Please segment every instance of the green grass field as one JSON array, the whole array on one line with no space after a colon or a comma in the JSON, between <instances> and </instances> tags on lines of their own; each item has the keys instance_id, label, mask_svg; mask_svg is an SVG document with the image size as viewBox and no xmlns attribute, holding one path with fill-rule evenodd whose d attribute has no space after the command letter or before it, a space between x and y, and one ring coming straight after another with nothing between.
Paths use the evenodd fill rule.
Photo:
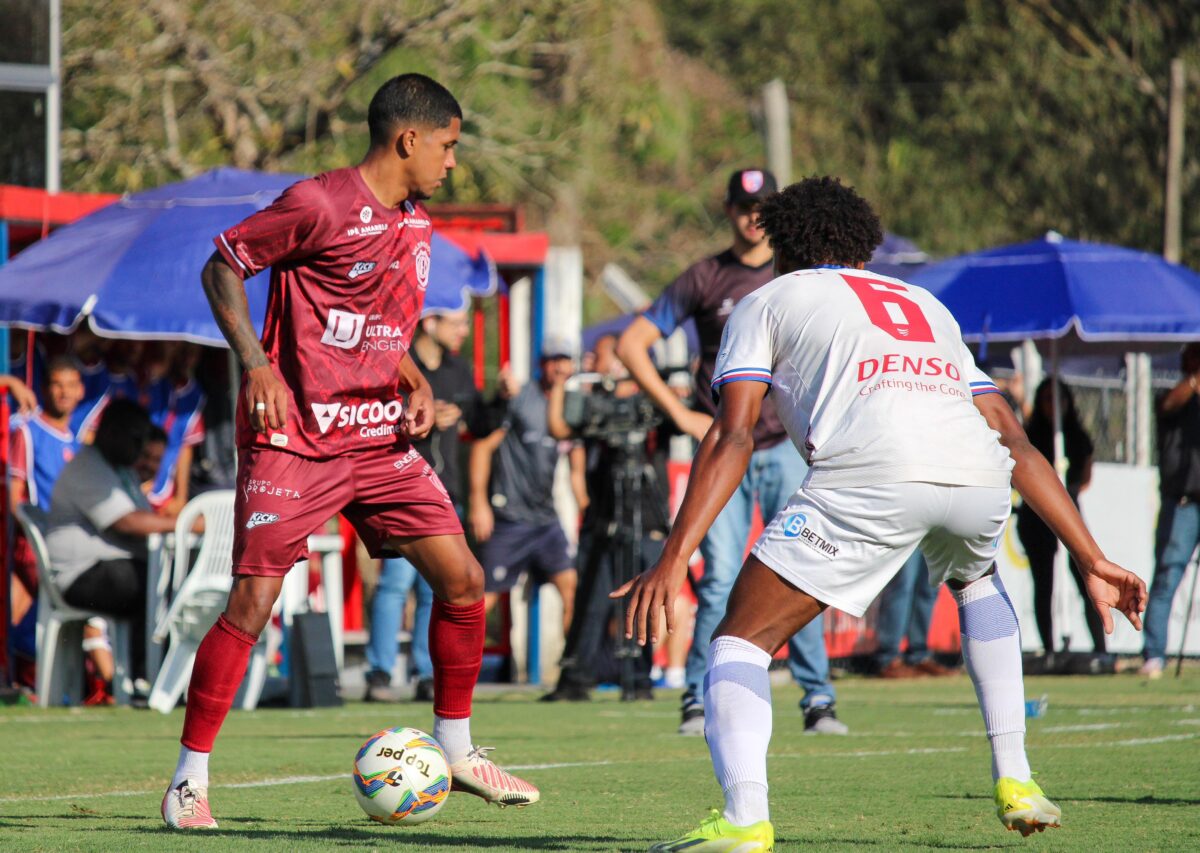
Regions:
<instances>
[{"instance_id":1,"label":"green grass field","mask_svg":"<svg viewBox=\"0 0 1200 853\"><path fill-rule=\"evenodd\" d=\"M664 692L656 703L623 704L606 695L587 705L536 704L533 694L513 692L477 697L473 729L478 742L499 747L496 757L541 787L544 802L526 809L499 810L469 796L453 795L435 821L412 828L376 826L361 814L352 795L348 772L355 750L368 735L389 725L431 726L429 706L352 704L340 709L310 711L272 710L231 714L214 754L211 799L222 829L205 835L171 835L157 816L161 794L175 761L182 711L165 717L150 711L0 709L0 849L27 851L102 850L236 850L635 851L689 828L720 800L703 740L675 735L677 695ZM850 679L839 682L839 713L853 728L849 738L803 736L795 687L776 688L770 778L779 850L1029 849L1106 851L1199 850L1200 842L1200 681L1195 672L1148 683L1131 676L1028 679L1028 695L1049 694L1049 713L1030 723L1030 755L1046 793L1064 809L1064 827L1027 839L1004 831L992 812L988 751L970 683L965 677L895 683Z\"/></svg>"}]
</instances>

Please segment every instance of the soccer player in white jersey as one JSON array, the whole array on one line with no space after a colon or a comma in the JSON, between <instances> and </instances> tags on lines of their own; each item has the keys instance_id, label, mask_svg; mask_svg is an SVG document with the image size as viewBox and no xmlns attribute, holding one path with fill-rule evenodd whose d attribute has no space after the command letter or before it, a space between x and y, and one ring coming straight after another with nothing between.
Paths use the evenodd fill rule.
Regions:
<instances>
[{"instance_id":1,"label":"soccer player in white jersey","mask_svg":"<svg viewBox=\"0 0 1200 853\"><path fill-rule=\"evenodd\" d=\"M1115 607L1139 630L1147 592L1140 578L1105 559L1050 465L1031 445L996 388L974 364L954 318L927 290L861 270L882 238L879 220L865 200L835 178L808 178L763 201L760 218L773 246L778 278L741 300L727 324L713 380L720 411L697 452L686 495L658 564L612 594L629 597L625 631L642 643L660 636L660 609L671 632L674 602L692 552L744 474L753 449L752 433L764 397L770 392L786 429L812 468L805 483L761 535L740 573L712 642L705 685L706 736L725 804L694 831L650 849L661 852L771 851L775 835L768 814L766 757L772 726L768 664L786 639L830 605L859 617L916 548L923 549L933 581L947 581L958 604L964 657L979 700L991 749L996 811L1004 825L1025 835L1059 824L1060 811L1032 780L1024 748L1024 702L1017 618L994 566L994 555L1010 511L1010 482L1055 532L1086 573L1087 593L1111 633Z\"/></svg>"}]
</instances>

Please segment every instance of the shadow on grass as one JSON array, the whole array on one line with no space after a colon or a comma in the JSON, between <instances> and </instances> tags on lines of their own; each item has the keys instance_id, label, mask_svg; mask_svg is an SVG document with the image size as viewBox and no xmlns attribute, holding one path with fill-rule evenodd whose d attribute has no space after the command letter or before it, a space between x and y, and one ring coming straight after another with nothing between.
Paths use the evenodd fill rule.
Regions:
<instances>
[{"instance_id":1,"label":"shadow on grass","mask_svg":"<svg viewBox=\"0 0 1200 853\"><path fill-rule=\"evenodd\" d=\"M1072 798L1056 797L1055 802L1078 803L1094 802L1098 803L1132 805L1194 806L1200 805L1200 798L1158 797L1154 795L1146 795L1139 797L1117 797L1101 796Z\"/></svg>"},{"instance_id":2,"label":"shadow on grass","mask_svg":"<svg viewBox=\"0 0 1200 853\"><path fill-rule=\"evenodd\" d=\"M206 830L196 838L226 838L234 842L244 840L265 840L302 842L319 841L336 846L351 847L358 849L383 843L397 843L423 847L459 847L465 849L488 849L570 851L581 849L580 845L596 845L595 849L611 850L615 847L631 850L645 850L650 841L608 836L515 836L491 837L481 836L459 837L433 832L414 832L406 829L389 836L377 831L348 827L327 827L322 829L305 830L285 829L228 829ZM162 838L171 831L161 827L148 828L136 827L121 832L130 831Z\"/></svg>"},{"instance_id":3,"label":"shadow on grass","mask_svg":"<svg viewBox=\"0 0 1200 853\"><path fill-rule=\"evenodd\" d=\"M777 847L789 842L796 845L803 844L813 849L821 849L835 845L855 848L862 847L881 846L892 850L917 849L991 850L1002 849L1007 845L1000 843L965 845L959 842L945 841L938 839L931 840L916 833L910 833L904 838L875 839L822 836L803 837L790 839L777 838Z\"/></svg>"},{"instance_id":4,"label":"shadow on grass","mask_svg":"<svg viewBox=\"0 0 1200 853\"><path fill-rule=\"evenodd\" d=\"M1053 796L1054 803L1084 803L1093 802L1097 803L1131 805L1194 806L1200 805L1200 798L1158 797L1154 795L1142 796L1111 796L1071 797ZM945 794L937 796L942 799L963 800L985 800L989 802L993 799L991 795L983 794Z\"/></svg>"}]
</instances>

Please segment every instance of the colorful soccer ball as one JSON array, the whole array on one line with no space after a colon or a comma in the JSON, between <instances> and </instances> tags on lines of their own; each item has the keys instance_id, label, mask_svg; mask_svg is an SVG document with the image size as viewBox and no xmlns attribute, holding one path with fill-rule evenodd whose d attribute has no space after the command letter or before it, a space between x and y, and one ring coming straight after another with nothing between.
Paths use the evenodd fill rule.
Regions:
<instances>
[{"instance_id":1,"label":"colorful soccer ball","mask_svg":"<svg viewBox=\"0 0 1200 853\"><path fill-rule=\"evenodd\" d=\"M360 806L371 819L386 824L415 824L429 820L441 809L450 791L451 775L444 751L430 735L414 728L398 727L381 731L367 740L358 751L355 759L353 778L355 796Z\"/></svg>"}]
</instances>

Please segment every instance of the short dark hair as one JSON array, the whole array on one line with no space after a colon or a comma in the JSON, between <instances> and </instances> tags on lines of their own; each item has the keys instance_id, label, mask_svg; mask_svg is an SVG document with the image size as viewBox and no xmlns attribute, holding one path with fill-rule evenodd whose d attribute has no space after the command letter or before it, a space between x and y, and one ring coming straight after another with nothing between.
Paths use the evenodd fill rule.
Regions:
<instances>
[{"instance_id":1,"label":"short dark hair","mask_svg":"<svg viewBox=\"0 0 1200 853\"><path fill-rule=\"evenodd\" d=\"M147 412L138 404L130 400L120 399L109 402L103 412L92 443L108 463L114 468L129 467L137 461L150 434L153 425Z\"/></svg>"},{"instance_id":2,"label":"short dark hair","mask_svg":"<svg viewBox=\"0 0 1200 853\"><path fill-rule=\"evenodd\" d=\"M883 238L880 220L867 201L835 177L812 176L789 186L764 200L759 209L759 220L776 254L795 270L827 263L855 264L868 262Z\"/></svg>"},{"instance_id":3,"label":"short dark hair","mask_svg":"<svg viewBox=\"0 0 1200 853\"><path fill-rule=\"evenodd\" d=\"M82 371L77 360L70 356L66 355L59 355L50 359L46 366L44 373L44 382L48 384L52 376L57 373L65 371L74 371L82 378Z\"/></svg>"},{"instance_id":4,"label":"short dark hair","mask_svg":"<svg viewBox=\"0 0 1200 853\"><path fill-rule=\"evenodd\" d=\"M374 95L368 107L368 123L371 145L376 146L388 144L398 125L410 123L433 128L441 128L449 126L454 118L462 119L462 108L449 90L429 77L415 72L394 77L381 86Z\"/></svg>"}]
</instances>

